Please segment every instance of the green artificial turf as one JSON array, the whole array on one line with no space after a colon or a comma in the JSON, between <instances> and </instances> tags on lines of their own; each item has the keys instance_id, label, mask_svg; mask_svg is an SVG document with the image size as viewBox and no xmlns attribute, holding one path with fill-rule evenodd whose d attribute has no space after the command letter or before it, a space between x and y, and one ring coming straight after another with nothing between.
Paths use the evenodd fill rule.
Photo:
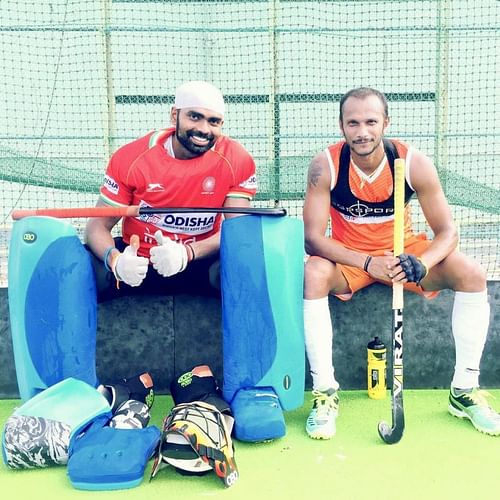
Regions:
<instances>
[{"instance_id":1,"label":"green artificial turf","mask_svg":"<svg viewBox=\"0 0 500 500\"><path fill-rule=\"evenodd\" d=\"M265 443L237 443L235 456L240 474L238 482L227 490L213 472L203 477L188 477L180 475L171 468L161 470L153 481L149 483L150 461L147 466L144 481L137 488L115 491L89 492L74 489L66 475L65 467L18 471L9 470L3 463L0 467L0 482L4 498L29 499L41 498L62 499L110 498L180 500L196 498L268 499L409 500L437 499L468 500L500 497L500 437L492 437L477 432L468 421L457 419L447 413L447 390L404 390L406 426L402 440L394 445L387 445L378 437L377 426L380 420L391 422L390 397L380 401L370 400L364 391L341 391L340 413L337 423L337 435L331 441L316 441L307 437L304 426L310 407L310 393L306 393L305 404L299 409L286 413L287 435L281 439ZM153 407L152 422L158 426L171 407L170 396L158 396ZM0 421L2 426L19 401L0 400ZM500 389L488 391L497 399L491 399L492 407L500 408Z\"/></svg>"}]
</instances>

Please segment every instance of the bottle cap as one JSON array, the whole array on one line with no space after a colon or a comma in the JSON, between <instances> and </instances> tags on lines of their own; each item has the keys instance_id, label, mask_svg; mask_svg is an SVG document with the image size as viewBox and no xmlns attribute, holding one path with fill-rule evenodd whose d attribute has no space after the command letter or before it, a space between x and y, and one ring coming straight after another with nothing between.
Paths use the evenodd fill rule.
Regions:
<instances>
[{"instance_id":1,"label":"bottle cap","mask_svg":"<svg viewBox=\"0 0 500 500\"><path fill-rule=\"evenodd\" d=\"M380 340L378 336L375 336L374 339L369 342L367 346L368 349L383 349L386 347L384 343Z\"/></svg>"}]
</instances>

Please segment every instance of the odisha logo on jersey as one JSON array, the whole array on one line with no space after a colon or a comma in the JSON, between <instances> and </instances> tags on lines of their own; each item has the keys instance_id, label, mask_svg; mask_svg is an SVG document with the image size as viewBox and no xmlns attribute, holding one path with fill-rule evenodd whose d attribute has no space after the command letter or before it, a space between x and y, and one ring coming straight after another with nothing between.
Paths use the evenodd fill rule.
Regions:
<instances>
[{"instance_id":1,"label":"odisha logo on jersey","mask_svg":"<svg viewBox=\"0 0 500 500\"><path fill-rule=\"evenodd\" d=\"M214 225L215 216L180 216L169 214L164 217L163 222L165 225L169 226L196 227L202 227Z\"/></svg>"},{"instance_id":2,"label":"odisha logo on jersey","mask_svg":"<svg viewBox=\"0 0 500 500\"><path fill-rule=\"evenodd\" d=\"M214 192L215 184L216 182L214 177L210 176L208 176L203 180L202 185L202 194L211 194Z\"/></svg>"}]
</instances>

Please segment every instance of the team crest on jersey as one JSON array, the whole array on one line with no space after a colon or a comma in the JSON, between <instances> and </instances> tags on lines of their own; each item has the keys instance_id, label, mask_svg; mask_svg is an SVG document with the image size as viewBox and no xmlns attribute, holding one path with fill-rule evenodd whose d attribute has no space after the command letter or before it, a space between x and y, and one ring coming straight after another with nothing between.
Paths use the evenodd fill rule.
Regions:
<instances>
[{"instance_id":1,"label":"team crest on jersey","mask_svg":"<svg viewBox=\"0 0 500 500\"><path fill-rule=\"evenodd\" d=\"M119 193L119 186L117 182L111 177L107 175L106 174L104 180L103 184L106 189L112 193L116 195Z\"/></svg>"},{"instance_id":2,"label":"team crest on jersey","mask_svg":"<svg viewBox=\"0 0 500 500\"><path fill-rule=\"evenodd\" d=\"M208 176L203 180L202 185L202 194L213 194L214 192L216 181L214 177L212 176Z\"/></svg>"}]
</instances>

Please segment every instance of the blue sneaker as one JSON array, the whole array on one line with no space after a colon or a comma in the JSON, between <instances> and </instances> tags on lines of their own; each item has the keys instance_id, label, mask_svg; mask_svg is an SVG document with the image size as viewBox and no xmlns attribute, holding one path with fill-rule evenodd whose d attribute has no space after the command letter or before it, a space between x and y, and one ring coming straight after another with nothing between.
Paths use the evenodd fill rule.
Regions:
<instances>
[{"instance_id":1,"label":"blue sneaker","mask_svg":"<svg viewBox=\"0 0 500 500\"><path fill-rule=\"evenodd\" d=\"M478 431L491 435L496 436L500 435L500 415L489 406L486 400L487 397L492 396L488 392L475 388L469 392L456 394L455 390L451 387L449 398L449 405L448 407L449 413L456 417L469 419L473 425Z\"/></svg>"},{"instance_id":2,"label":"blue sneaker","mask_svg":"<svg viewBox=\"0 0 500 500\"><path fill-rule=\"evenodd\" d=\"M306 426L306 431L309 436L314 439L330 439L335 435L336 429L336 419L338 415L339 398L336 390L331 389L325 392L314 390L312 391L313 399L313 407L307 419Z\"/></svg>"}]
</instances>

